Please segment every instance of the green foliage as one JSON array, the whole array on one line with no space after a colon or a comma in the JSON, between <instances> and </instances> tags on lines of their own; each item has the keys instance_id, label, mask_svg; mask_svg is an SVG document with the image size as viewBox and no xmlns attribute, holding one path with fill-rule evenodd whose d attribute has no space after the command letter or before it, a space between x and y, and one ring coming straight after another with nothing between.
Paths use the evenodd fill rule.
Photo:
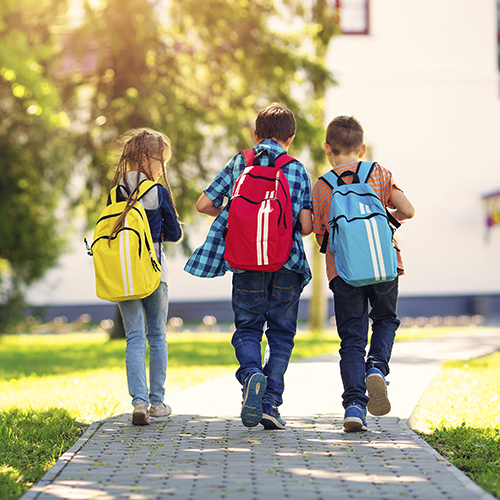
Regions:
<instances>
[{"instance_id":1,"label":"green foliage","mask_svg":"<svg viewBox=\"0 0 500 500\"><path fill-rule=\"evenodd\" d=\"M57 214L72 171L72 145L68 130L69 120L61 105L57 85L51 77L50 70L56 50L52 30L56 16L64 11L65 2L61 0L29 0L22 3L14 1L3 2L0 8L0 170L2 174L0 181L0 212L2 216L2 236L0 240L0 324L4 325L16 319L15 312L21 307L24 287L41 278L47 269L53 266L63 249L62 228Z\"/></svg>"},{"instance_id":2,"label":"green foliage","mask_svg":"<svg viewBox=\"0 0 500 500\"><path fill-rule=\"evenodd\" d=\"M315 164L322 161L324 87L334 81L324 65L324 52L334 31L333 18L324 0L317 0L311 13L295 0L286 0L278 8L273 0L174 0L165 3L148 0L112 0L71 2L71 6L83 8L81 19L68 23L68 0L5 0L0 7L0 213L4 214L0 247L0 326L4 327L21 307L24 288L42 277L64 251L64 240L72 207L81 206L92 220L100 212L116 162L116 138L131 128L146 126L168 134L175 150L167 172L178 210L184 222L192 222L195 202L214 169L220 169L234 152L253 144L252 131L257 111L273 101L282 101L295 112L299 127L293 150L309 147ZM76 189L75 177L85 187ZM189 247L188 236L182 244Z\"/></svg>"},{"instance_id":3,"label":"green foliage","mask_svg":"<svg viewBox=\"0 0 500 500\"><path fill-rule=\"evenodd\" d=\"M46 473L63 452L70 448L75 441L82 435L84 427L80 424L63 409L55 408L40 412L28 410L13 409L0 411L0 497L5 500L13 500L19 497Z\"/></svg>"},{"instance_id":4,"label":"green foliage","mask_svg":"<svg viewBox=\"0 0 500 500\"><path fill-rule=\"evenodd\" d=\"M171 138L174 150L168 173L178 210L185 221L189 221L194 211L194 203L206 181L213 173L207 165L215 157L216 168L221 168L233 153L253 143L251 133L257 111L272 101L284 101L297 115L299 130L296 146L311 145L311 134L316 134L323 124L314 122L312 93L299 101L291 96L299 84L307 91L311 77L324 82L332 81L323 64L304 48L308 38L304 20L298 33L285 33L271 27L274 17L279 25L286 26L279 18L279 13L271 0L242 0L231 2L220 0L172 0L168 11L145 0L107 0L94 9L88 7L84 23L75 32L69 43L72 51L83 45L100 47L97 57L98 63L93 71L75 73L66 93L76 92L83 85L92 87L88 128L87 146L92 153L92 166L89 187L91 193L99 193L99 187L107 190L109 177L114 164L112 154L115 137L129 128L146 126L163 131Z\"/></svg>"}]
</instances>

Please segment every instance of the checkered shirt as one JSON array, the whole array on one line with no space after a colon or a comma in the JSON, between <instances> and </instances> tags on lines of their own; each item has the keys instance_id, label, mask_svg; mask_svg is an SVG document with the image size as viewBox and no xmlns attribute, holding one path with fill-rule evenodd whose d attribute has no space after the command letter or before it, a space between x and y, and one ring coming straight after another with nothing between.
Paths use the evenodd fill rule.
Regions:
<instances>
[{"instance_id":1,"label":"checkered shirt","mask_svg":"<svg viewBox=\"0 0 500 500\"><path fill-rule=\"evenodd\" d=\"M239 272L231 268L223 257L225 246L224 231L227 225L228 215L227 202L222 211L213 222L204 243L194 251L184 267L185 271L195 276L202 277L215 277L224 275L226 271ZM300 210L305 209L312 210L311 189L309 177L303 165L297 160L281 168L289 183L294 225L296 223ZM230 199L236 181L246 166L242 153L234 155L204 191L216 207L222 206L225 198ZM311 271L306 256L300 232L296 231L294 235L294 241L290 255L284 267L302 275L302 285L303 287L311 280ZM286 152L279 143L271 139L266 139L258 144L257 153L266 147L274 157Z\"/></svg>"}]
</instances>

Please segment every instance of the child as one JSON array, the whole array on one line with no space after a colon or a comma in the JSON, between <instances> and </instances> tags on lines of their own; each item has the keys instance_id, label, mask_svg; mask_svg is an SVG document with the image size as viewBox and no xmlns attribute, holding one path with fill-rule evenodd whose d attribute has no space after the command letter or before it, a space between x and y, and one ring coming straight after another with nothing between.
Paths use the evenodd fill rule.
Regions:
<instances>
[{"instance_id":1,"label":"child","mask_svg":"<svg viewBox=\"0 0 500 500\"><path fill-rule=\"evenodd\" d=\"M148 179L156 182L162 175L166 188L160 185L150 191L139 201L144 207L150 226L157 257L161 265L161 277L159 286L152 294L142 299L117 302L122 317L127 339L126 348L126 366L128 386L134 408L131 421L135 425L146 425L150 423L150 416L156 417L169 416L171 409L164 401L167 361L166 324L168 305L168 290L167 283L168 271L162 247L162 241L179 241L182 233L166 176L166 164L171 156L170 140L161 133L147 129L131 130L124 139L124 146L111 187L118 185L117 195L118 201L127 200L142 180ZM148 392L145 361L146 347L146 339L149 345L150 357L150 388ZM120 228L132 203L117 222L114 231Z\"/></svg>"},{"instance_id":2,"label":"child","mask_svg":"<svg viewBox=\"0 0 500 500\"><path fill-rule=\"evenodd\" d=\"M390 410L390 403L387 394L385 377L389 372L389 363L396 331L400 323L397 317L398 278L388 282L358 287L350 286L338 276L332 251L328 247L326 255L327 272L330 288L333 292L337 329L341 339L340 356L340 368L343 384L344 430L348 432L366 430L366 408L374 415L386 415ZM330 164L336 174L356 169L358 161L365 153L366 147L363 143L363 129L354 117L339 116L328 125L324 147ZM385 206L395 210L390 212L399 221L413 218L414 208L399 187L395 184L389 171L376 163L368 181ZM314 233L320 246L329 227L332 188L319 178L313 188ZM369 352L365 360L369 321L369 317L372 321L372 334ZM398 259L398 274L403 274L403 263L395 241Z\"/></svg>"},{"instance_id":3,"label":"child","mask_svg":"<svg viewBox=\"0 0 500 500\"><path fill-rule=\"evenodd\" d=\"M286 426L278 410L284 390L284 376L292 352L297 325L299 299L303 287L309 282L311 275L304 250L301 235L306 236L312 232L310 181L304 166L297 160L281 168L289 183L294 225L300 221L301 231L295 231L293 245L288 259L282 268L274 272L250 271L239 271L232 269L223 257L225 247L224 234L228 217L228 208L222 206L225 197L230 198L236 181L246 165L242 153L233 156L200 197L196 206L198 212L216 217L204 244L194 252L185 267L186 271L197 276L211 277L223 275L226 270L233 271L232 304L236 328L232 341L240 366L236 373L236 377L243 387L242 421L245 426L252 427L260 423L267 429L282 429ZM273 103L258 113L253 134L257 147L257 154L266 148L274 158L287 151L295 137L296 127L295 117L290 110L281 104ZM268 352L263 366L261 351L262 334L267 321L265 333L268 341Z\"/></svg>"}]
</instances>

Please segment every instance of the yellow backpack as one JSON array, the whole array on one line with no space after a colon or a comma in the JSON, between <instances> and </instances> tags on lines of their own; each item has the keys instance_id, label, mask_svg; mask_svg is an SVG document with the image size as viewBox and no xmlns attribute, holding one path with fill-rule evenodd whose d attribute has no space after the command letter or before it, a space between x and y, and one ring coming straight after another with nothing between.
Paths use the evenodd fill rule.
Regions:
<instances>
[{"instance_id":1,"label":"yellow backpack","mask_svg":"<svg viewBox=\"0 0 500 500\"><path fill-rule=\"evenodd\" d=\"M146 213L142 205L137 201L127 214L122 228L109 240L110 235L117 219L125 209L127 201L117 201L117 185L110 192L110 203L101 213L96 225L93 242L90 249L87 244L88 253L93 256L96 282L96 294L99 298L115 302L144 298L154 292L160 283L161 267L157 259L153 244L150 228ZM144 180L133 194L138 196L139 201L148 191L156 186L155 182Z\"/></svg>"}]
</instances>

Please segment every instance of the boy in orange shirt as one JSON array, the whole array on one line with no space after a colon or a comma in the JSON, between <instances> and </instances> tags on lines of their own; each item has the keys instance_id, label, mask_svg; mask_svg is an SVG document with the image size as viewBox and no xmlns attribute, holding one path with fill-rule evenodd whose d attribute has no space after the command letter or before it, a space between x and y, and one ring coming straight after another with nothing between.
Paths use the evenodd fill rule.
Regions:
<instances>
[{"instance_id":1,"label":"boy in orange shirt","mask_svg":"<svg viewBox=\"0 0 500 500\"><path fill-rule=\"evenodd\" d=\"M387 393L385 377L389 372L389 363L396 331L400 323L397 317L398 277L392 281L357 287L347 284L337 273L334 254L328 246L326 253L327 274L330 288L334 295L334 303L337 328L341 341L340 352L340 368L344 389L342 396L344 411L344 431L351 432L366 430L366 411L378 416L387 414L391 408ZM328 125L326 133L325 151L334 172L339 175L346 171L355 171L359 160L366 151L362 126L354 117L339 116ZM391 215L400 222L413 217L415 210L403 192L393 181L391 172L376 163L368 181L384 205L391 210ZM314 219L313 230L320 246L329 227L332 188L322 179L317 179L312 194ZM372 333L369 353L366 357L366 347L368 339L369 319L372 319ZM403 265L399 249L394 241L398 259L398 274L403 274Z\"/></svg>"}]
</instances>

